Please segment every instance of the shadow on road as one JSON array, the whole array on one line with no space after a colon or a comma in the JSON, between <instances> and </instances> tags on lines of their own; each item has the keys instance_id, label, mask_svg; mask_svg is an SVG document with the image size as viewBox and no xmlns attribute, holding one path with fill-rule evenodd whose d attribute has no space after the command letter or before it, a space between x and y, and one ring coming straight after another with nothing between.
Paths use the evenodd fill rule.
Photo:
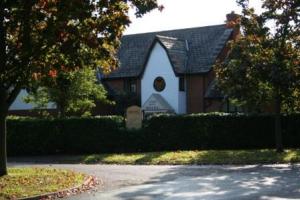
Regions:
<instances>
[{"instance_id":1,"label":"shadow on road","mask_svg":"<svg viewBox=\"0 0 300 200\"><path fill-rule=\"evenodd\" d=\"M260 199L264 200L275 199L300 199L300 166L298 165L283 166L279 165L267 166L261 166L260 165L243 167L233 166L189 167L179 166L171 169L163 173L140 186L129 188L125 191L121 190L114 195L118 199L130 199L134 200L147 199L209 199Z\"/></svg>"},{"instance_id":2,"label":"shadow on road","mask_svg":"<svg viewBox=\"0 0 300 200\"><path fill-rule=\"evenodd\" d=\"M162 200L166 199L179 200L205 199L212 200L224 200L228 199L245 200L259 199L264 200L291 200L300 199L300 165L248 165L232 166L226 165L174 166L140 166L98 165L73 165L55 164L52 166L72 169L95 175L100 178L104 178L104 184L107 184L105 191L99 191L93 194L84 194L81 196L70 198L78 200L103 199L108 200L112 199L149 200ZM23 162L29 166L28 159L21 159L9 164L12 166L20 166ZM56 157L50 159L44 157L43 159L33 163L49 163L53 164L53 159L64 159ZM140 158L140 162L151 159L156 159L156 156L144 157Z\"/></svg>"}]
</instances>

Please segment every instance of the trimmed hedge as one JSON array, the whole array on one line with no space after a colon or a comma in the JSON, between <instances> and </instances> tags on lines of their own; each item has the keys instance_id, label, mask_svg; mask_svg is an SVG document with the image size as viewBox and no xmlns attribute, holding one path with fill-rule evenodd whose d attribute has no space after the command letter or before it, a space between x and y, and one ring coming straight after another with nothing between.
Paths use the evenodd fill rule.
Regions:
<instances>
[{"instance_id":1,"label":"trimmed hedge","mask_svg":"<svg viewBox=\"0 0 300 200\"><path fill-rule=\"evenodd\" d=\"M274 117L271 115L244 115L222 114L196 114L198 115L174 116L165 116L155 117L146 122L145 127L146 132L151 135L156 140L149 140L150 149L156 148L168 150L173 150L174 148L186 150L205 149L250 149L271 148L275 148L274 121ZM289 148L300 147L300 115L282 116L283 139L284 146Z\"/></svg>"},{"instance_id":2,"label":"trimmed hedge","mask_svg":"<svg viewBox=\"0 0 300 200\"><path fill-rule=\"evenodd\" d=\"M119 138L115 138L124 127L124 122L123 117L115 116L111 116L109 117L81 118L59 119L32 119L28 118L12 119L7 119L8 141L8 155L34 155L57 154L77 154L98 152L115 151L115 142Z\"/></svg>"},{"instance_id":3,"label":"trimmed hedge","mask_svg":"<svg viewBox=\"0 0 300 200\"><path fill-rule=\"evenodd\" d=\"M24 118L8 119L7 123L8 129L8 151L9 155L35 155L58 154L78 154L101 153L132 152L143 152L156 151L179 150L222 149L244 149L275 148L274 125L274 117L271 115L247 115L225 114L196 114L198 115L158 116L144 121L142 129L133 131L125 130L124 118L119 116L84 118L56 119L36 119ZM300 147L300 114L282 116L283 138L285 147L294 148Z\"/></svg>"}]
</instances>

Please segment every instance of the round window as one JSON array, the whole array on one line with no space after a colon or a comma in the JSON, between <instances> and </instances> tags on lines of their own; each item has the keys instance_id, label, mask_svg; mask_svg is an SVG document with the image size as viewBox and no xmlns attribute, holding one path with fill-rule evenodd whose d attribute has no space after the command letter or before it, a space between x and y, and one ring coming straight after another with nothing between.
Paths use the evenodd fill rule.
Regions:
<instances>
[{"instance_id":1,"label":"round window","mask_svg":"<svg viewBox=\"0 0 300 200\"><path fill-rule=\"evenodd\" d=\"M155 78L153 85L155 90L159 92L163 91L164 90L166 85L165 81L162 77L159 77Z\"/></svg>"}]
</instances>

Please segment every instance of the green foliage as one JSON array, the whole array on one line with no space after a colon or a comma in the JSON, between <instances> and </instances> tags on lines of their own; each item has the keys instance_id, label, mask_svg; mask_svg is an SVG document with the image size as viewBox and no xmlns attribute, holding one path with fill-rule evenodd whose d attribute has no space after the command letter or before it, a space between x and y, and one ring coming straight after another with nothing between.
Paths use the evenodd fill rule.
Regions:
<instances>
[{"instance_id":1,"label":"green foliage","mask_svg":"<svg viewBox=\"0 0 300 200\"><path fill-rule=\"evenodd\" d=\"M9 144L8 151L10 155L42 155L62 153L67 154L75 154L99 152L113 149L114 143L118 140L113 139L119 134L124 122L122 117L114 116L107 116L109 117L79 118L57 119L36 119L32 118L28 119L24 118L20 119L7 119L8 133L8 142Z\"/></svg>"},{"instance_id":2,"label":"green foliage","mask_svg":"<svg viewBox=\"0 0 300 200\"><path fill-rule=\"evenodd\" d=\"M158 7L157 0L116 0L112 1L102 0L32 0L1 0L0 5L0 122L0 176L7 174L6 165L6 139L5 118L7 117L8 109L15 100L22 88L27 88L31 80L46 80L56 77L57 73L61 71L83 68L87 66L95 68L100 66L104 72L108 72L117 67L118 63L116 57L117 50L120 44L120 40L125 29L130 24L129 13L129 7L136 9L136 14L139 18L144 14ZM76 106L80 102L75 102Z\"/></svg>"},{"instance_id":3,"label":"green foliage","mask_svg":"<svg viewBox=\"0 0 300 200\"><path fill-rule=\"evenodd\" d=\"M116 112L120 115L125 115L126 111L127 108L134 105L141 105L140 100L140 99L135 93L125 92L119 92L118 94L114 96L114 99L116 107Z\"/></svg>"},{"instance_id":4,"label":"green foliage","mask_svg":"<svg viewBox=\"0 0 300 200\"><path fill-rule=\"evenodd\" d=\"M49 95L47 91L47 89L48 88L40 87L35 90L35 91L30 93L30 95L25 96L23 99L24 102L27 103L31 103L33 104L35 109L47 109L47 106L49 102Z\"/></svg>"},{"instance_id":5,"label":"green foliage","mask_svg":"<svg viewBox=\"0 0 300 200\"><path fill-rule=\"evenodd\" d=\"M117 65L117 61L115 55L120 43L120 39L124 30L130 23L128 10L130 5L136 9L136 15L141 16L149 11L158 7L156 0L138 1L127 0L105 1L82 1L72 0L67 2L60 0L39 0L17 1L7 1L1 1L1 24L6 31L7 35L0 39L4 41L8 47L6 56L1 57L7 59L0 81L1 83L10 82L18 77L27 81L35 71L41 76L47 76L52 69L61 70L61 66L70 69L80 68L86 66L101 66L105 71L109 71Z\"/></svg>"},{"instance_id":6,"label":"green foliage","mask_svg":"<svg viewBox=\"0 0 300 200\"><path fill-rule=\"evenodd\" d=\"M88 66L95 68L101 66L104 72L108 72L112 69L117 67L116 53L120 44L120 40L125 29L130 24L129 13L129 6L136 9L136 15L140 17L151 10L159 7L156 0L149 0L145 1L135 0L98 1L94 0L90 1L81 1L73 0L69 1L55 0L40 0L12 1L4 0L0 2L0 55L1 59L0 66L1 71L0 78L0 91L3 96L7 96L5 100L6 105L2 102L7 110L22 87L27 87L30 79L47 79L55 76L58 71L71 70Z\"/></svg>"},{"instance_id":7,"label":"green foliage","mask_svg":"<svg viewBox=\"0 0 300 200\"><path fill-rule=\"evenodd\" d=\"M126 152L146 152L176 150L238 149L255 149L274 148L274 141L270 140L274 130L274 117L271 115L252 115L215 113L215 114L202 114L182 116L157 116L145 121L142 129L133 131L126 130L124 126L124 118L115 116L111 117L83 118L57 119L8 119L8 153L11 155L37 155L60 154L84 154ZM282 116L283 120L284 146L292 148L299 148L300 132L300 114Z\"/></svg>"},{"instance_id":8,"label":"green foliage","mask_svg":"<svg viewBox=\"0 0 300 200\"><path fill-rule=\"evenodd\" d=\"M279 0L263 0L263 6L264 10L262 14L256 14L254 9L249 7L249 0L239 0L238 2L242 9L242 15L240 18L240 26L242 33L238 38L229 44L230 52L228 58L225 62L221 62L216 65L216 68L219 85L229 97L245 105L252 111L259 111L267 105L272 105L275 101L280 111L290 112L299 111L300 71L300 47L299 49L300 40L299 36L300 32L300 27L299 14L300 4L298 0L283 1ZM276 27L271 27L276 24Z\"/></svg>"},{"instance_id":9,"label":"green foliage","mask_svg":"<svg viewBox=\"0 0 300 200\"><path fill-rule=\"evenodd\" d=\"M95 107L95 101L109 102L106 99L106 95L107 93L104 88L101 84L97 82L95 70L87 67L86 68L74 71L68 72L59 72L55 78L50 81L41 83L37 80L35 83L37 87L35 90L31 90L28 96L24 100L28 103L32 103L36 105L36 109L46 109L49 102L54 102L59 110L60 116L70 116L74 115L81 116L85 116L90 115L91 109Z\"/></svg>"}]
</instances>

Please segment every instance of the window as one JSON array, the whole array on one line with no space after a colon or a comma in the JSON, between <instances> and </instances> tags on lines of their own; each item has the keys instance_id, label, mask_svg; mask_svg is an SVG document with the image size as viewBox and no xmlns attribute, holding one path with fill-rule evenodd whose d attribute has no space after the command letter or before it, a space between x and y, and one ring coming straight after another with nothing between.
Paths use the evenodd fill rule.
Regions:
<instances>
[{"instance_id":1,"label":"window","mask_svg":"<svg viewBox=\"0 0 300 200\"><path fill-rule=\"evenodd\" d=\"M137 91L137 87L136 80L132 79L127 79L129 80L125 80L124 85L124 90L127 92L132 93L136 93Z\"/></svg>"},{"instance_id":2,"label":"window","mask_svg":"<svg viewBox=\"0 0 300 200\"><path fill-rule=\"evenodd\" d=\"M165 81L162 77L158 77L154 79L153 85L154 89L158 92L160 92L164 90L166 85Z\"/></svg>"},{"instance_id":3,"label":"window","mask_svg":"<svg viewBox=\"0 0 300 200\"><path fill-rule=\"evenodd\" d=\"M137 89L136 88L136 83L132 81L130 83L130 92L135 93L136 93Z\"/></svg>"},{"instance_id":4,"label":"window","mask_svg":"<svg viewBox=\"0 0 300 200\"><path fill-rule=\"evenodd\" d=\"M179 91L185 91L185 81L184 77L180 77L179 80Z\"/></svg>"}]
</instances>

